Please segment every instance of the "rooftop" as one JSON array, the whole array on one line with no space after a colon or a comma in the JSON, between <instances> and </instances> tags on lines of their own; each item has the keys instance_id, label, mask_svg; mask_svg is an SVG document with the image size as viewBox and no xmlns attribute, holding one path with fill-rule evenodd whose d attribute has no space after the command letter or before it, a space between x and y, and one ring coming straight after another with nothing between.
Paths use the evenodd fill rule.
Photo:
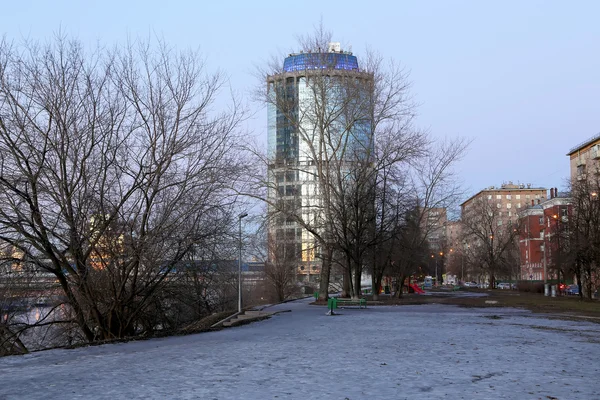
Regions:
<instances>
[{"instance_id":1,"label":"rooftop","mask_svg":"<svg viewBox=\"0 0 600 400\"><path fill-rule=\"evenodd\" d=\"M314 52L291 54L285 58L283 68L284 72L291 72L308 70L323 69L348 70L355 71L359 70L357 58L349 52L337 51L331 51L329 52Z\"/></svg>"},{"instance_id":2,"label":"rooftop","mask_svg":"<svg viewBox=\"0 0 600 400\"><path fill-rule=\"evenodd\" d=\"M592 137L572 148L569 151L566 155L569 156L579 150L599 140L600 140L600 133L599 133Z\"/></svg>"},{"instance_id":3,"label":"rooftop","mask_svg":"<svg viewBox=\"0 0 600 400\"><path fill-rule=\"evenodd\" d=\"M503 183L500 187L491 186L487 188L481 190L474 195L470 197L459 205L462 206L478 196L483 193L494 191L492 192L503 191L507 192L516 191L545 191L548 189L541 187L534 187L530 184L514 184L511 182L507 183Z\"/></svg>"}]
</instances>

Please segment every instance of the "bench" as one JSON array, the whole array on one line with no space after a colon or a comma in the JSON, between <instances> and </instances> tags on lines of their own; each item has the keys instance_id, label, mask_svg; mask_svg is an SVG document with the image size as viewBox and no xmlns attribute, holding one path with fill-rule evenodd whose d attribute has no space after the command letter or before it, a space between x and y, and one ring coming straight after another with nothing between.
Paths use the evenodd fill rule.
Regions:
<instances>
[{"instance_id":1,"label":"bench","mask_svg":"<svg viewBox=\"0 0 600 400\"><path fill-rule=\"evenodd\" d=\"M340 298L334 297L328 299L328 309L332 310L344 306L355 306L367 308L367 303L366 299L362 298L358 299L354 299Z\"/></svg>"}]
</instances>

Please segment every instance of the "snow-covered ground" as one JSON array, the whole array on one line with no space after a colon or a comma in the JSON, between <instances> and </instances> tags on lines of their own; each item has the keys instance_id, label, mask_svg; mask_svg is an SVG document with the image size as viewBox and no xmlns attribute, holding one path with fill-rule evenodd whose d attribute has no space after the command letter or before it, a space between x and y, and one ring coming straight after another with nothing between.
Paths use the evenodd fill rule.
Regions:
<instances>
[{"instance_id":1,"label":"snow-covered ground","mask_svg":"<svg viewBox=\"0 0 600 400\"><path fill-rule=\"evenodd\" d=\"M310 299L270 307L291 310L260 322L210 333L67 350L54 350L0 359L0 399L337 399L561 399L600 399L600 324L549 319L520 310L504 308L468 309L442 305L392 306L340 310L341 315L327 316L325 308L307 305Z\"/></svg>"}]
</instances>

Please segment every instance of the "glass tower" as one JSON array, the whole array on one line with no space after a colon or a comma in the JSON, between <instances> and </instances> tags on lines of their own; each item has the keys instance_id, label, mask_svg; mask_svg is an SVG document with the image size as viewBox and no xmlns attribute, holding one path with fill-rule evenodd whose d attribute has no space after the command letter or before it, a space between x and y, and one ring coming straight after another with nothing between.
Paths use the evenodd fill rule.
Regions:
<instances>
[{"instance_id":1,"label":"glass tower","mask_svg":"<svg viewBox=\"0 0 600 400\"><path fill-rule=\"evenodd\" d=\"M370 106L373 79L372 74L360 71L357 57L348 52L339 50L339 44L330 44L328 52L307 52L289 55L284 61L281 72L267 77L268 97L268 156L269 160L268 177L269 184L268 195L271 205L268 210L273 217L269 229L269 249L272 262L292 264L300 280L316 281L320 270L319 248L314 236L299 222L299 218L318 232L324 222L322 192L318 177L330 173L322 169L335 162L338 171L351 169L352 164L367 156L373 148Z\"/></svg>"}]
</instances>

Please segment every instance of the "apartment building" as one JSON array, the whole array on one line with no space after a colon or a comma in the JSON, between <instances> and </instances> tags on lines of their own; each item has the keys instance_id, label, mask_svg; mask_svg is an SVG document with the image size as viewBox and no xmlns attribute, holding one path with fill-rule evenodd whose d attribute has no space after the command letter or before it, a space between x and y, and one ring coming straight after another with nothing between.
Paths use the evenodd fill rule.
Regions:
<instances>
[{"instance_id":1,"label":"apartment building","mask_svg":"<svg viewBox=\"0 0 600 400\"><path fill-rule=\"evenodd\" d=\"M570 175L572 183L593 178L600 178L600 133L574 147L567 154L570 158Z\"/></svg>"},{"instance_id":2,"label":"apartment building","mask_svg":"<svg viewBox=\"0 0 600 400\"><path fill-rule=\"evenodd\" d=\"M499 187L491 186L478 192L461 204L461 211L464 216L479 201L484 200L494 205L498 212L498 218L505 222L510 220L515 221L518 219L518 212L532 205L539 204L546 200L547 192L546 188L534 187L530 184L514 184L510 182L504 183Z\"/></svg>"},{"instance_id":3,"label":"apartment building","mask_svg":"<svg viewBox=\"0 0 600 400\"><path fill-rule=\"evenodd\" d=\"M551 188L549 199L541 203L529 207L521 211L519 215L521 229L519 239L519 244L521 264L520 268L522 280L534 280L565 279L560 273L564 269L563 260L561 256L561 240L566 240L564 233L567 227L568 219L572 212L571 199L565 194L559 194L557 188Z\"/></svg>"}]
</instances>

